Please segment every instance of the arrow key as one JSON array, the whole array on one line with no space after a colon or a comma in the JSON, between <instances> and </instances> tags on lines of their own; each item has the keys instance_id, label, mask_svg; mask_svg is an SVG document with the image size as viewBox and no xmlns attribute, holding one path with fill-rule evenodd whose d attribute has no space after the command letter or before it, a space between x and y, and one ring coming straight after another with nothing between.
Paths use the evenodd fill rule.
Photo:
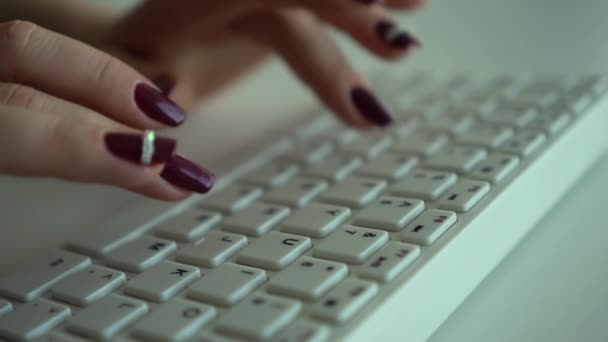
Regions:
<instances>
[{"instance_id":1,"label":"arrow key","mask_svg":"<svg viewBox=\"0 0 608 342\"><path fill-rule=\"evenodd\" d=\"M139 275L128 282L125 289L125 293L148 300L156 302L164 302L173 297L192 282L200 277L200 272L198 268L178 263L165 261Z\"/></svg>"},{"instance_id":2,"label":"arrow key","mask_svg":"<svg viewBox=\"0 0 608 342\"><path fill-rule=\"evenodd\" d=\"M70 277L58 284L52 291L52 296L57 299L78 306L86 306L104 297L127 281L124 273L107 268L95 265Z\"/></svg>"}]
</instances>

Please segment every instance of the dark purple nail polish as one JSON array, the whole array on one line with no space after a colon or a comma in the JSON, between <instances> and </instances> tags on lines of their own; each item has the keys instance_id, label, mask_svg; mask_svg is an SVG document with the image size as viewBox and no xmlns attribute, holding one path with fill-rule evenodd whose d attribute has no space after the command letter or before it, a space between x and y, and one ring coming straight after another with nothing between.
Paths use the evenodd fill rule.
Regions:
<instances>
[{"instance_id":1,"label":"dark purple nail polish","mask_svg":"<svg viewBox=\"0 0 608 342\"><path fill-rule=\"evenodd\" d=\"M138 83L135 89L135 101L138 107L147 115L153 119L161 122L170 126L179 126L185 119L185 112L176 104L171 100L156 89L144 83Z\"/></svg>"},{"instance_id":2,"label":"dark purple nail polish","mask_svg":"<svg viewBox=\"0 0 608 342\"><path fill-rule=\"evenodd\" d=\"M383 0L354 0L357 2L364 4L369 5L377 3L382 3L385 1Z\"/></svg>"},{"instance_id":3,"label":"dark purple nail polish","mask_svg":"<svg viewBox=\"0 0 608 342\"><path fill-rule=\"evenodd\" d=\"M162 94L166 96L170 95L173 90L175 87L175 83L174 79L166 75L162 75L153 79L154 84L161 90Z\"/></svg>"},{"instance_id":4,"label":"dark purple nail polish","mask_svg":"<svg viewBox=\"0 0 608 342\"><path fill-rule=\"evenodd\" d=\"M175 152L177 143L174 139L155 136L151 141L153 143L146 147L146 138L151 132L147 131L143 134L113 133L109 133L105 135L105 143L108 150L114 155L138 164L156 164L163 163L171 159Z\"/></svg>"},{"instance_id":5,"label":"dark purple nail polish","mask_svg":"<svg viewBox=\"0 0 608 342\"><path fill-rule=\"evenodd\" d=\"M161 177L170 183L180 188L199 193L206 193L213 187L215 180L215 176L211 173L195 164L191 161L178 155L174 155L166 164L164 169L161 174Z\"/></svg>"},{"instance_id":6,"label":"dark purple nail polish","mask_svg":"<svg viewBox=\"0 0 608 342\"><path fill-rule=\"evenodd\" d=\"M394 23L387 21L380 21L376 26L376 31L380 38L391 47L401 49L406 49L413 46L419 46L421 45L418 39L410 34L404 31L400 31Z\"/></svg>"},{"instance_id":7,"label":"dark purple nail polish","mask_svg":"<svg viewBox=\"0 0 608 342\"><path fill-rule=\"evenodd\" d=\"M355 87L351 92L351 97L355 106L361 114L363 116L368 120L380 126L386 126L392 123L393 119L386 109L372 93L366 89L361 87Z\"/></svg>"}]
</instances>

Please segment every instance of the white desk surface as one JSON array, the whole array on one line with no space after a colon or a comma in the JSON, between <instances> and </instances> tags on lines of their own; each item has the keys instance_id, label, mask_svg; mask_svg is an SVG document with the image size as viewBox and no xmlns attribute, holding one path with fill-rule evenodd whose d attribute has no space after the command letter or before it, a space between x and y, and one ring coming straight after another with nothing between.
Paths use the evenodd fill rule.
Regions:
<instances>
[{"instance_id":1,"label":"white desk surface","mask_svg":"<svg viewBox=\"0 0 608 342\"><path fill-rule=\"evenodd\" d=\"M608 157L603 159L561 203L496 269L432 337L432 342L453 341L607 341L608 281L606 244L608 232L604 223L605 197L608 192ZM405 63L398 64L393 68L411 68L418 66L443 69L568 72L605 71L608 59L608 40L603 42L608 32L608 22L603 19L608 10L608 2L588 0L583 6L568 0L536 1L531 5L529 0L432 0L432 5L419 16L404 18L404 23L414 23L425 45L424 50ZM71 233L83 230L99 219L137 199L134 195L110 188L72 184L52 180L0 177L0 274L18 266L20 261L36 254L39 250L64 241ZM281 66L274 64L219 100L206 105L202 113L190 116L188 124L172 133L180 137L181 150L210 166L214 166L220 156L252 141L260 134L289 122L297 116L294 109L310 107L315 100L291 79ZM379 64L349 45L344 45L356 64L366 70L376 68Z\"/></svg>"}]
</instances>

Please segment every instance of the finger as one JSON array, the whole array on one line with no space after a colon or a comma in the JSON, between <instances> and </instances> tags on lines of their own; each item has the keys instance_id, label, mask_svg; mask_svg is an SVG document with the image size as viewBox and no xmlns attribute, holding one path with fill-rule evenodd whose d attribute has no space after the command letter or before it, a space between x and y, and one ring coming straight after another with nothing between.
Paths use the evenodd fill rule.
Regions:
<instances>
[{"instance_id":1,"label":"finger","mask_svg":"<svg viewBox=\"0 0 608 342\"><path fill-rule=\"evenodd\" d=\"M125 124L140 128L160 127L164 125L177 126L186 118L184 112L170 100L159 92L149 81L130 67L112 56L77 41L24 21L0 22L0 81L25 84L45 92L85 106Z\"/></svg>"},{"instance_id":2,"label":"finger","mask_svg":"<svg viewBox=\"0 0 608 342\"><path fill-rule=\"evenodd\" d=\"M30 98L32 103L50 103L54 101L64 101L30 88L18 85L0 83L0 96L4 103L0 105L0 144L11 147L4 150L0 157L0 172L23 176L54 177L81 182L106 184L117 186L149 196L165 200L178 200L187 197L190 191L204 192L209 190L213 182L213 176L192 163L184 166L184 162L175 156L176 143L174 139L159 137L152 139L152 131L138 131L107 119L98 114L95 116L76 113L81 107L64 103L51 104L46 107L61 108L65 111L61 113L50 113L36 112L14 106L14 99L23 98ZM166 174L163 170L183 170ZM4 97L5 94L18 94Z\"/></svg>"},{"instance_id":3,"label":"finger","mask_svg":"<svg viewBox=\"0 0 608 342\"><path fill-rule=\"evenodd\" d=\"M282 10L284 11L260 14L245 18L236 25L235 29L242 34L246 34L278 51L303 82L307 83L316 93L323 102L348 124L358 127L382 126L390 124L392 120L391 116L381 103L368 88L366 83L353 69L333 41L322 28L314 17L307 12L294 10Z\"/></svg>"}]
</instances>

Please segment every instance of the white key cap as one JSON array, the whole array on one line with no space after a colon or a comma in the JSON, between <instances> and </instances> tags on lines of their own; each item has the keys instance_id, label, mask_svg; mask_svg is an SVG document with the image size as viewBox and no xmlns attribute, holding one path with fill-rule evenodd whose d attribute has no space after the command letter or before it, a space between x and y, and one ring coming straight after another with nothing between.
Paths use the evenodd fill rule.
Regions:
<instances>
[{"instance_id":1,"label":"white key cap","mask_svg":"<svg viewBox=\"0 0 608 342\"><path fill-rule=\"evenodd\" d=\"M208 331L203 331L203 333L197 337L198 339L194 341L201 342L238 342L242 341L240 340L223 335L215 334L210 331L206 330Z\"/></svg>"},{"instance_id":2,"label":"white key cap","mask_svg":"<svg viewBox=\"0 0 608 342\"><path fill-rule=\"evenodd\" d=\"M268 202L282 204L297 208L301 208L311 201L327 188L327 182L311 178L297 177L286 184L271 191L266 194L265 199Z\"/></svg>"},{"instance_id":3,"label":"white key cap","mask_svg":"<svg viewBox=\"0 0 608 342\"><path fill-rule=\"evenodd\" d=\"M328 340L330 335L330 330L326 325L308 320L300 319L287 327L275 338L270 341L275 342L324 342Z\"/></svg>"},{"instance_id":4,"label":"white key cap","mask_svg":"<svg viewBox=\"0 0 608 342\"><path fill-rule=\"evenodd\" d=\"M200 277L200 272L198 268L169 261L164 261L150 269L130 280L125 287L125 293L137 297L151 301L158 302L165 302L173 297L194 281Z\"/></svg>"},{"instance_id":5,"label":"white key cap","mask_svg":"<svg viewBox=\"0 0 608 342\"><path fill-rule=\"evenodd\" d=\"M0 316L1 316L11 311L12 309L12 305L10 302L0 299Z\"/></svg>"},{"instance_id":6,"label":"white key cap","mask_svg":"<svg viewBox=\"0 0 608 342\"><path fill-rule=\"evenodd\" d=\"M77 336L61 330L54 330L49 334L48 339L49 337L49 342L89 342L85 339ZM125 342L124 340L120 340L120 342ZM129 341L127 342L131 342L133 341Z\"/></svg>"},{"instance_id":7,"label":"white key cap","mask_svg":"<svg viewBox=\"0 0 608 342\"><path fill-rule=\"evenodd\" d=\"M484 118L487 121L493 124L502 125L508 125L513 126L519 128L525 127L538 117L538 113L536 109L531 107L521 111L515 110L499 110L490 114L485 115Z\"/></svg>"},{"instance_id":8,"label":"white key cap","mask_svg":"<svg viewBox=\"0 0 608 342\"><path fill-rule=\"evenodd\" d=\"M446 172L419 169L412 172L393 185L390 192L403 196L410 196L427 200L433 200L439 197L456 183L457 177L455 174Z\"/></svg>"},{"instance_id":9,"label":"white key cap","mask_svg":"<svg viewBox=\"0 0 608 342\"><path fill-rule=\"evenodd\" d=\"M522 157L526 157L533 154L541 147L545 144L546 138L544 134L532 131L521 131L508 140L502 145L500 146L499 150L503 152L517 154Z\"/></svg>"},{"instance_id":10,"label":"white key cap","mask_svg":"<svg viewBox=\"0 0 608 342\"><path fill-rule=\"evenodd\" d=\"M359 212L355 219L354 223L359 226L379 229L391 231L400 231L412 220L420 214L424 210L425 206L423 201L414 199L390 196L382 196L371 205Z\"/></svg>"},{"instance_id":11,"label":"white key cap","mask_svg":"<svg viewBox=\"0 0 608 342\"><path fill-rule=\"evenodd\" d=\"M468 172L472 169L488 155L485 149L470 146L452 145L443 149L431 157L426 163L428 167L441 169L448 171L464 173Z\"/></svg>"},{"instance_id":12,"label":"white key cap","mask_svg":"<svg viewBox=\"0 0 608 342\"><path fill-rule=\"evenodd\" d=\"M277 271L282 269L292 262L298 257L309 249L312 245L310 239L306 237L278 232L271 232L266 236L259 239L244 249L238 256L238 262L244 264Z\"/></svg>"},{"instance_id":13,"label":"white key cap","mask_svg":"<svg viewBox=\"0 0 608 342\"><path fill-rule=\"evenodd\" d=\"M250 267L229 263L225 263L215 270L204 272L203 277L195 283L189 288L188 296L193 299L204 301L215 305L228 306L233 305L248 295L266 281L267 277L265 271Z\"/></svg>"},{"instance_id":14,"label":"white key cap","mask_svg":"<svg viewBox=\"0 0 608 342\"><path fill-rule=\"evenodd\" d=\"M457 215L453 212L433 209L427 211L408 226L400 235L402 240L424 245L431 245L457 222Z\"/></svg>"},{"instance_id":15,"label":"white key cap","mask_svg":"<svg viewBox=\"0 0 608 342\"><path fill-rule=\"evenodd\" d=\"M253 340L259 341L268 339L294 320L297 316L301 309L301 304L296 301L273 296L262 293L256 293L235 307L233 310L229 311L218 321L217 328L220 332L230 335Z\"/></svg>"},{"instance_id":16,"label":"white key cap","mask_svg":"<svg viewBox=\"0 0 608 342\"><path fill-rule=\"evenodd\" d=\"M287 153L284 158L286 160L303 164L313 164L319 162L333 152L335 148L334 144L330 142L321 140L315 140L306 142L300 144L295 148Z\"/></svg>"},{"instance_id":17,"label":"white key cap","mask_svg":"<svg viewBox=\"0 0 608 342\"><path fill-rule=\"evenodd\" d=\"M244 177L243 182L266 188L273 188L286 183L298 174L301 168L295 163L278 160L256 170Z\"/></svg>"},{"instance_id":18,"label":"white key cap","mask_svg":"<svg viewBox=\"0 0 608 342\"><path fill-rule=\"evenodd\" d=\"M263 194L262 188L252 186L235 184L210 195L199 204L199 208L215 210L218 210L225 213L233 213L243 209L250 205Z\"/></svg>"},{"instance_id":19,"label":"white key cap","mask_svg":"<svg viewBox=\"0 0 608 342\"><path fill-rule=\"evenodd\" d=\"M519 158L514 155L502 153L494 153L481 163L478 168L469 175L472 178L483 180L493 183L497 183L501 181L515 170L519 164Z\"/></svg>"},{"instance_id":20,"label":"white key cap","mask_svg":"<svg viewBox=\"0 0 608 342\"><path fill-rule=\"evenodd\" d=\"M415 132L420 126L420 121L417 119L401 119L399 123L387 129L395 134L393 135L398 139L400 139L408 136Z\"/></svg>"},{"instance_id":21,"label":"white key cap","mask_svg":"<svg viewBox=\"0 0 608 342\"><path fill-rule=\"evenodd\" d=\"M134 327L134 335L144 340L151 341L183 341L191 338L207 323L215 316L215 309L210 306L181 299L176 299L157 308L148 316L138 322Z\"/></svg>"},{"instance_id":22,"label":"white key cap","mask_svg":"<svg viewBox=\"0 0 608 342\"><path fill-rule=\"evenodd\" d=\"M387 182L383 180L374 178L357 176L352 176L337 184L322 194L321 199L322 201L330 203L355 208L360 208L365 206L372 202L376 198L387 188Z\"/></svg>"},{"instance_id":23,"label":"white key cap","mask_svg":"<svg viewBox=\"0 0 608 342\"><path fill-rule=\"evenodd\" d=\"M308 176L320 178L333 182L340 181L347 177L362 165L361 159L357 157L347 156L331 156L308 168L305 173Z\"/></svg>"},{"instance_id":24,"label":"white key cap","mask_svg":"<svg viewBox=\"0 0 608 342\"><path fill-rule=\"evenodd\" d=\"M373 256L364 264L359 268L360 276L365 278L384 283L392 281L412 263L420 254L420 248L415 245L397 242L391 242Z\"/></svg>"},{"instance_id":25,"label":"white key cap","mask_svg":"<svg viewBox=\"0 0 608 342\"><path fill-rule=\"evenodd\" d=\"M442 147L448 140L446 135L438 133L436 131L422 130L404 138L391 147L392 150L399 153L410 153L425 156L430 156Z\"/></svg>"},{"instance_id":26,"label":"white key cap","mask_svg":"<svg viewBox=\"0 0 608 342\"><path fill-rule=\"evenodd\" d=\"M372 161L365 164L364 166L357 170L357 174L369 177L374 177L389 180L396 180L407 174L412 168L416 166L418 162L418 158L404 154L394 153L387 153L380 156Z\"/></svg>"},{"instance_id":27,"label":"white key cap","mask_svg":"<svg viewBox=\"0 0 608 342\"><path fill-rule=\"evenodd\" d=\"M31 302L21 306L11 313L5 316L0 319L0 337L4 337L16 340L32 340L45 334L68 318L70 315L70 309L66 306L54 303L44 299L36 299Z\"/></svg>"},{"instance_id":28,"label":"white key cap","mask_svg":"<svg viewBox=\"0 0 608 342\"><path fill-rule=\"evenodd\" d=\"M234 255L247 245L247 238L242 235L235 234L219 231L212 231L198 244L191 246L186 246L178 250L176 259L181 262L209 268L215 268Z\"/></svg>"},{"instance_id":29,"label":"white key cap","mask_svg":"<svg viewBox=\"0 0 608 342\"><path fill-rule=\"evenodd\" d=\"M543 113L530 123L529 127L536 130L544 130L548 134L553 136L558 134L562 132L564 128L568 126L571 121L571 118L568 114L566 110L559 108L561 109L551 110Z\"/></svg>"},{"instance_id":30,"label":"white key cap","mask_svg":"<svg viewBox=\"0 0 608 342\"><path fill-rule=\"evenodd\" d=\"M108 263L112 266L116 267L120 269L132 272L140 272L155 265L173 253L176 249L176 243L168 240L146 236L131 242L118 248L108 256Z\"/></svg>"},{"instance_id":31,"label":"white key cap","mask_svg":"<svg viewBox=\"0 0 608 342\"><path fill-rule=\"evenodd\" d=\"M439 206L443 209L459 212L465 212L471 209L490 191L490 187L489 183L481 181L469 180L463 179L465 180L460 180L458 184L446 194L443 198L439 200Z\"/></svg>"},{"instance_id":32,"label":"white key cap","mask_svg":"<svg viewBox=\"0 0 608 342\"><path fill-rule=\"evenodd\" d=\"M191 209L186 211L182 212L162 223L155 230L155 234L162 237L183 242L191 242L199 239L212 228L220 222L222 217L221 214L205 210L195 209Z\"/></svg>"},{"instance_id":33,"label":"white key cap","mask_svg":"<svg viewBox=\"0 0 608 342\"><path fill-rule=\"evenodd\" d=\"M318 299L347 276L348 270L346 265L305 256L299 259L290 266L275 276L269 283L269 291L275 293L310 301Z\"/></svg>"},{"instance_id":34,"label":"white key cap","mask_svg":"<svg viewBox=\"0 0 608 342\"><path fill-rule=\"evenodd\" d=\"M289 215L290 209L287 207L270 204L260 203L256 203L229 217L223 222L222 227L225 230L236 233L244 234L250 236L260 236L264 235Z\"/></svg>"},{"instance_id":35,"label":"white key cap","mask_svg":"<svg viewBox=\"0 0 608 342\"><path fill-rule=\"evenodd\" d=\"M337 229L334 233L317 244L312 255L316 257L338 261L353 264L361 264L388 241L388 233L383 231L347 225Z\"/></svg>"},{"instance_id":36,"label":"white key cap","mask_svg":"<svg viewBox=\"0 0 608 342\"><path fill-rule=\"evenodd\" d=\"M295 212L282 223L282 231L289 233L317 238L323 238L333 231L347 220L351 214L351 210L346 207L317 203L311 203L311 204Z\"/></svg>"},{"instance_id":37,"label":"white key cap","mask_svg":"<svg viewBox=\"0 0 608 342\"><path fill-rule=\"evenodd\" d=\"M122 272L95 265L88 269L73 275L60 283L52 289L52 296L57 299L78 306L86 306L102 298L126 282L126 275Z\"/></svg>"},{"instance_id":38,"label":"white key cap","mask_svg":"<svg viewBox=\"0 0 608 342\"><path fill-rule=\"evenodd\" d=\"M474 122L472 115L466 114L455 113L453 114L449 113L437 119L430 122L425 125L426 128L446 133L453 134L458 134L462 133L468 129Z\"/></svg>"},{"instance_id":39,"label":"white key cap","mask_svg":"<svg viewBox=\"0 0 608 342\"><path fill-rule=\"evenodd\" d=\"M123 330L148 312L148 306L145 302L114 294L112 294L80 312L69 321L68 330L89 338L100 340L110 340Z\"/></svg>"},{"instance_id":40,"label":"white key cap","mask_svg":"<svg viewBox=\"0 0 608 342\"><path fill-rule=\"evenodd\" d=\"M370 133L361 135L355 139L342 146L341 149L345 153L358 156L369 159L373 159L389 148L394 143L393 138L387 135L383 131L378 134Z\"/></svg>"},{"instance_id":41,"label":"white key cap","mask_svg":"<svg viewBox=\"0 0 608 342\"><path fill-rule=\"evenodd\" d=\"M331 291L320 301L315 304L311 309L312 313L315 317L335 323L343 323L347 321L357 313L377 294L378 290L377 284L372 282L361 280L354 278L348 278Z\"/></svg>"},{"instance_id":42,"label":"white key cap","mask_svg":"<svg viewBox=\"0 0 608 342\"><path fill-rule=\"evenodd\" d=\"M484 125L474 125L473 127L464 133L458 136L457 140L462 143L475 145L490 148L496 148L512 137L514 133L512 129L507 127Z\"/></svg>"},{"instance_id":43,"label":"white key cap","mask_svg":"<svg viewBox=\"0 0 608 342\"><path fill-rule=\"evenodd\" d=\"M0 295L1 295L24 302L28 302L38 297L60 281L74 273L84 269L91 264L91 260L87 257L60 250L54 250L19 269L1 277L0 278Z\"/></svg>"}]
</instances>

